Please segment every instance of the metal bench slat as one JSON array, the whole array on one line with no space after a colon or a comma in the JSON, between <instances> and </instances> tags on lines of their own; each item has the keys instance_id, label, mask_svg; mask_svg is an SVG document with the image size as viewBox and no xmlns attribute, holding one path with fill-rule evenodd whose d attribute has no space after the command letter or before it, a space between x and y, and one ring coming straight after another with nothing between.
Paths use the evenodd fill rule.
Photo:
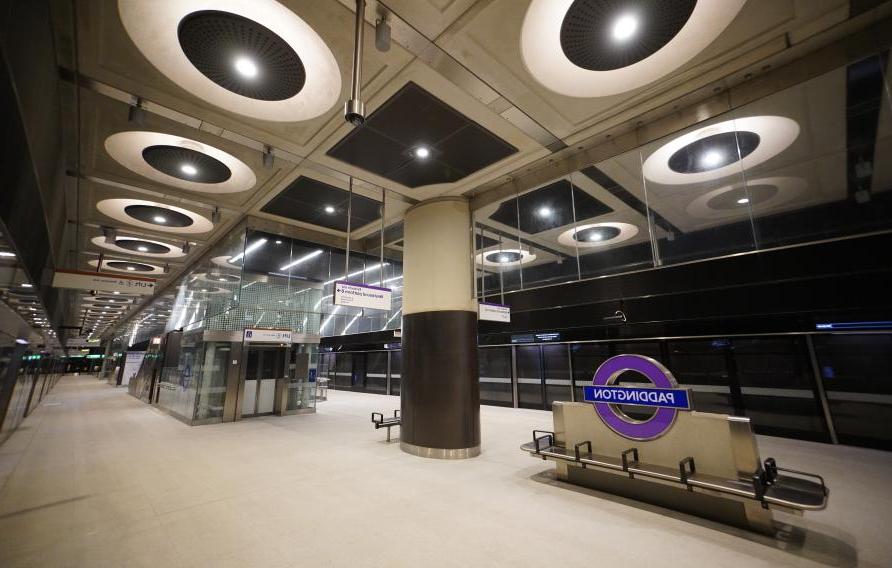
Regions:
<instances>
[{"instance_id":1,"label":"metal bench slat","mask_svg":"<svg viewBox=\"0 0 892 568\"><path fill-rule=\"evenodd\" d=\"M738 480L728 479L702 474L696 473L688 476L688 482L691 486L698 487L755 499L756 495L753 487L751 483Z\"/></svg>"},{"instance_id":2,"label":"metal bench slat","mask_svg":"<svg viewBox=\"0 0 892 568\"><path fill-rule=\"evenodd\" d=\"M658 479L672 481L682 483L679 470L676 468L672 468L639 462L634 462L628 466L628 472L638 475L650 477Z\"/></svg>"}]
</instances>

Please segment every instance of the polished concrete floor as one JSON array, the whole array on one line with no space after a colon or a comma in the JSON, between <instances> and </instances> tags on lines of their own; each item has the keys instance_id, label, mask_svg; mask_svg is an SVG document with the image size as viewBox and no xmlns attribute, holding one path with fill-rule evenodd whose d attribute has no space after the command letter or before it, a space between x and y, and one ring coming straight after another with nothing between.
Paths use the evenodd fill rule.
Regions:
<instances>
[{"instance_id":1,"label":"polished concrete floor","mask_svg":"<svg viewBox=\"0 0 892 568\"><path fill-rule=\"evenodd\" d=\"M631 501L554 482L549 464L529 457L517 450L533 428L550 426L549 412L483 407L484 454L466 462L429 460L404 454L369 425L369 412L397 408L398 398L334 391L315 415L258 418L234 424L189 427L90 377L66 377L0 450L0 566L298 567L333 566L375 567L566 566L892 566L892 454L761 437L762 456L775 455L783 465L824 473L832 492L827 511L779 520L791 524L782 540L771 539Z\"/></svg>"}]
</instances>

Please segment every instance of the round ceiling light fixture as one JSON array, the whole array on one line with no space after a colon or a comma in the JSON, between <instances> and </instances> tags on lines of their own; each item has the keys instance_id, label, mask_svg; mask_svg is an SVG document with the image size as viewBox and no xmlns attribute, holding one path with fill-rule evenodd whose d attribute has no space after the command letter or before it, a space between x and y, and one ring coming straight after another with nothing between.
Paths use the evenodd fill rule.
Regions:
<instances>
[{"instance_id":1,"label":"round ceiling light fixture","mask_svg":"<svg viewBox=\"0 0 892 568\"><path fill-rule=\"evenodd\" d=\"M552 91L572 97L602 97L630 91L655 81L688 62L717 38L742 8L745 0L540 0L533 0L526 13L521 32L521 51L524 64L536 80Z\"/></svg>"},{"instance_id":2,"label":"round ceiling light fixture","mask_svg":"<svg viewBox=\"0 0 892 568\"><path fill-rule=\"evenodd\" d=\"M164 274L163 267L150 264L123 260L111 260L103 260L101 270L107 270L120 272L137 273L142 276L145 275L155 275ZM89 265L95 267L99 266L99 259L89 261Z\"/></svg>"},{"instance_id":3,"label":"round ceiling light fixture","mask_svg":"<svg viewBox=\"0 0 892 568\"><path fill-rule=\"evenodd\" d=\"M510 267L519 266L536 260L536 255L527 250L521 249L495 249L482 252L476 255L476 262L485 266L492 267Z\"/></svg>"},{"instance_id":4,"label":"round ceiling light fixture","mask_svg":"<svg viewBox=\"0 0 892 568\"><path fill-rule=\"evenodd\" d=\"M113 244L105 242L105 237L101 235L92 238L91 242L98 247L124 254L136 254L142 256L161 258L179 258L185 256L180 246L174 245L159 241L149 239L132 237L117 237Z\"/></svg>"},{"instance_id":5,"label":"round ceiling light fixture","mask_svg":"<svg viewBox=\"0 0 892 568\"><path fill-rule=\"evenodd\" d=\"M644 162L642 169L647 180L665 185L694 184L716 180L756 166L776 156L788 148L798 137L800 130L798 123L789 118L778 116L755 116L734 119L699 128L669 141L652 153Z\"/></svg>"},{"instance_id":6,"label":"round ceiling light fixture","mask_svg":"<svg viewBox=\"0 0 892 568\"><path fill-rule=\"evenodd\" d=\"M693 217L704 219L716 219L747 216L751 212L758 214L774 210L783 205L798 199L797 205L801 205L801 199L807 188L806 180L796 177L779 176L747 180L745 185L741 183L728 185L711 190L697 197L686 208L687 213Z\"/></svg>"},{"instance_id":7,"label":"round ceiling light fixture","mask_svg":"<svg viewBox=\"0 0 892 568\"><path fill-rule=\"evenodd\" d=\"M111 157L128 169L155 182L187 190L208 193L234 193L248 190L256 185L256 177L252 169L239 159L217 148L189 139L157 132L139 131L127 131L110 135L105 142L105 148Z\"/></svg>"},{"instance_id":8,"label":"round ceiling light fixture","mask_svg":"<svg viewBox=\"0 0 892 568\"><path fill-rule=\"evenodd\" d=\"M97 208L101 213L118 221L134 226L156 231L189 234L205 233L213 229L213 223L205 217L183 208L145 200L117 198L103 200L97 203Z\"/></svg>"},{"instance_id":9,"label":"round ceiling light fixture","mask_svg":"<svg viewBox=\"0 0 892 568\"><path fill-rule=\"evenodd\" d=\"M606 247L626 241L635 237L639 232L638 227L632 224L623 222L601 222L580 225L561 233L558 237L558 242L566 247L585 248Z\"/></svg>"},{"instance_id":10,"label":"round ceiling light fixture","mask_svg":"<svg viewBox=\"0 0 892 568\"><path fill-rule=\"evenodd\" d=\"M165 75L187 91L225 110L257 119L279 122L295 122L315 118L330 110L340 99L341 73L333 54L319 35L296 14L275 0L217 0L209 10L209 3L203 0L157 0L150 2L119 0L118 7L125 29L144 56Z\"/></svg>"}]
</instances>

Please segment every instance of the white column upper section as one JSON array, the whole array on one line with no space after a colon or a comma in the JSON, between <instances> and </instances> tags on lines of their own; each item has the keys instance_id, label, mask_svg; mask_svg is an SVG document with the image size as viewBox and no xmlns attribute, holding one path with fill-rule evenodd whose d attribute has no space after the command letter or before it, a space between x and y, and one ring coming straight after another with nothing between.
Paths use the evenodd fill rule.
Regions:
<instances>
[{"instance_id":1,"label":"white column upper section","mask_svg":"<svg viewBox=\"0 0 892 568\"><path fill-rule=\"evenodd\" d=\"M403 314L433 311L462 310L476 312L477 308L473 293L473 284L471 268L470 213L468 200L458 197L446 197L425 201L414 206L407 211L404 221L403 290Z\"/></svg>"}]
</instances>

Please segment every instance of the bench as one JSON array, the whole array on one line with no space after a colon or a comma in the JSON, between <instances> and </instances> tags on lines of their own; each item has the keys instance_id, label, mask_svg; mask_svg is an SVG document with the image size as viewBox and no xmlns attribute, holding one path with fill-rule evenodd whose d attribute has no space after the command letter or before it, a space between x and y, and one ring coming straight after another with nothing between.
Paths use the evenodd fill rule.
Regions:
<instances>
[{"instance_id":1,"label":"bench","mask_svg":"<svg viewBox=\"0 0 892 568\"><path fill-rule=\"evenodd\" d=\"M382 413L374 412L371 415L371 420L374 425L376 430L382 428L387 428L387 436L386 440L389 444L391 440L391 428L395 426L401 426L400 410L394 410L393 416L385 418Z\"/></svg>"},{"instance_id":2,"label":"bench","mask_svg":"<svg viewBox=\"0 0 892 568\"><path fill-rule=\"evenodd\" d=\"M828 504L829 491L823 478L815 474L778 467L775 458L761 460L749 420L741 417L695 412L677 416L674 428L660 437L647 440L634 440L620 436L605 426L589 404L556 402L553 409L554 431L533 430L532 441L522 444L521 449L533 457L554 462L556 466L556 477L560 480L628 497L769 534L775 530L772 511L802 515L805 511L823 510Z\"/></svg>"},{"instance_id":3,"label":"bench","mask_svg":"<svg viewBox=\"0 0 892 568\"><path fill-rule=\"evenodd\" d=\"M631 478L648 478L675 483L689 490L701 489L756 500L765 508L773 506L803 511L825 509L829 493L823 478L819 475L778 467L774 458L766 459L761 469L753 474L750 480L726 479L697 473L695 459L690 456L680 459L676 469L640 461L638 448L629 448L617 456L593 454L591 441L579 442L572 450L555 443L555 433L546 431L533 430L533 441L522 445L521 449L545 460L561 460L575 463L582 467L592 467L625 472Z\"/></svg>"}]
</instances>

